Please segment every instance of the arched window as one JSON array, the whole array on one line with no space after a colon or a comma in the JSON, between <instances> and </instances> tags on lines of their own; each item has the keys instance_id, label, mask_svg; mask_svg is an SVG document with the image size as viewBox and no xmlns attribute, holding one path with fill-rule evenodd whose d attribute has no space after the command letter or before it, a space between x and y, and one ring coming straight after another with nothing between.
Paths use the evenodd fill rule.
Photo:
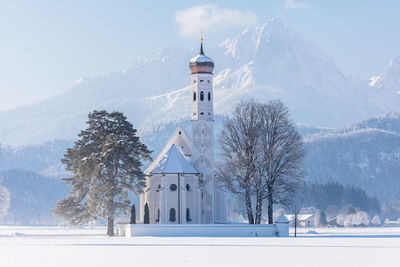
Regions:
<instances>
[{"instance_id":1,"label":"arched window","mask_svg":"<svg viewBox=\"0 0 400 267\"><path fill-rule=\"evenodd\" d=\"M131 210L131 215L130 224L136 224L136 211L135 204L133 204Z\"/></svg>"},{"instance_id":2,"label":"arched window","mask_svg":"<svg viewBox=\"0 0 400 267\"><path fill-rule=\"evenodd\" d=\"M157 216L156 219L157 217L156 222L160 222L160 210L158 207L157 212Z\"/></svg>"},{"instance_id":3,"label":"arched window","mask_svg":"<svg viewBox=\"0 0 400 267\"><path fill-rule=\"evenodd\" d=\"M208 101L211 101L211 94L212 93L208 92Z\"/></svg>"},{"instance_id":4,"label":"arched window","mask_svg":"<svg viewBox=\"0 0 400 267\"><path fill-rule=\"evenodd\" d=\"M190 185L188 184L186 184L186 190L189 191L190 191Z\"/></svg>"},{"instance_id":5,"label":"arched window","mask_svg":"<svg viewBox=\"0 0 400 267\"><path fill-rule=\"evenodd\" d=\"M169 219L171 222L175 222L176 220L176 210L173 208L172 207L169 211Z\"/></svg>"},{"instance_id":6,"label":"arched window","mask_svg":"<svg viewBox=\"0 0 400 267\"><path fill-rule=\"evenodd\" d=\"M148 203L146 203L144 207L144 224L148 224L150 223L149 208Z\"/></svg>"},{"instance_id":7,"label":"arched window","mask_svg":"<svg viewBox=\"0 0 400 267\"><path fill-rule=\"evenodd\" d=\"M193 102L197 101L196 100L196 92L193 92Z\"/></svg>"},{"instance_id":8,"label":"arched window","mask_svg":"<svg viewBox=\"0 0 400 267\"><path fill-rule=\"evenodd\" d=\"M188 207L186 210L186 221L188 222L192 221L190 217L190 211Z\"/></svg>"},{"instance_id":9,"label":"arched window","mask_svg":"<svg viewBox=\"0 0 400 267\"><path fill-rule=\"evenodd\" d=\"M200 93L200 100L203 101L204 99L204 93L202 90Z\"/></svg>"}]
</instances>

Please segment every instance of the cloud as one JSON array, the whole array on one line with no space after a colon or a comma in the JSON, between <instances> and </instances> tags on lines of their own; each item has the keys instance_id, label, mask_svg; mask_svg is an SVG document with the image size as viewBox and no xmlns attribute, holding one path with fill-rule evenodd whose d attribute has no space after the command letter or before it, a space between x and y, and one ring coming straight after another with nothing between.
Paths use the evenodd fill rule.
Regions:
<instances>
[{"instance_id":1,"label":"cloud","mask_svg":"<svg viewBox=\"0 0 400 267\"><path fill-rule=\"evenodd\" d=\"M220 9L217 5L209 4L189 8L184 10L177 11L175 17L179 27L180 34L183 36L198 36L201 28L206 32L216 32L228 29L237 28L241 28L256 24L257 20L257 16L253 13L248 11L242 11L235 9Z\"/></svg>"},{"instance_id":2,"label":"cloud","mask_svg":"<svg viewBox=\"0 0 400 267\"><path fill-rule=\"evenodd\" d=\"M297 2L294 0L285 0L284 5L285 8L296 9L301 8L305 8L309 7L309 4L304 2Z\"/></svg>"}]
</instances>

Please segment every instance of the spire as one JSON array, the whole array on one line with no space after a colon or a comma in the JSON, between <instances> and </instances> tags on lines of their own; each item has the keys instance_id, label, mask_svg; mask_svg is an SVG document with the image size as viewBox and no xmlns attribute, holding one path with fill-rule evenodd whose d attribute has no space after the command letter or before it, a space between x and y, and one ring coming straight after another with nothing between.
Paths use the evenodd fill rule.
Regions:
<instances>
[{"instance_id":1,"label":"spire","mask_svg":"<svg viewBox=\"0 0 400 267\"><path fill-rule=\"evenodd\" d=\"M200 39L201 45L199 54L202 55L204 55L203 48L203 44L202 46L203 40L203 29L200 30L201 38Z\"/></svg>"}]
</instances>

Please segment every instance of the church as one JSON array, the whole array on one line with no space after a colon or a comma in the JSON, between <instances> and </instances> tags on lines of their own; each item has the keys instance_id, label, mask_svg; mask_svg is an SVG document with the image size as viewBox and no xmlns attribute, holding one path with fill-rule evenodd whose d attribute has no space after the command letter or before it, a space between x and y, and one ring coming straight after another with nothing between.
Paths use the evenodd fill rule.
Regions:
<instances>
[{"instance_id":1,"label":"church","mask_svg":"<svg viewBox=\"0 0 400 267\"><path fill-rule=\"evenodd\" d=\"M145 171L147 185L140 197L140 222L144 224L213 224L226 222L226 195L216 187L214 171L214 139L213 94L213 79L214 61L205 55L203 48L203 39L201 39L200 50L199 54L191 59L189 63L191 74L192 91L190 99L191 111L191 137L181 126L177 128L159 155Z\"/></svg>"}]
</instances>

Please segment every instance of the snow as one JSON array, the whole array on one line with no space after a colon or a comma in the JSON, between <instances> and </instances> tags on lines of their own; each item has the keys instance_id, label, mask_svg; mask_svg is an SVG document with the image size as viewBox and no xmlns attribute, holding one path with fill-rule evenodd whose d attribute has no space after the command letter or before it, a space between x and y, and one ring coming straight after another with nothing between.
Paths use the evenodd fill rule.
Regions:
<instances>
[{"instance_id":1,"label":"snow","mask_svg":"<svg viewBox=\"0 0 400 267\"><path fill-rule=\"evenodd\" d=\"M398 255L400 248L400 228L332 228L318 229L302 228L298 229L299 234L298 238L225 238L161 237L110 238L105 236L106 229L102 227L96 228L73 229L54 227L12 227L2 226L0 230L0 266L59 266L120 266L208 266L312 266L399 266L400 262Z\"/></svg>"},{"instance_id":2,"label":"snow","mask_svg":"<svg viewBox=\"0 0 400 267\"><path fill-rule=\"evenodd\" d=\"M204 63L205 62L213 62L213 60L209 57L203 54L200 54L194 57L190 60L191 63L198 62Z\"/></svg>"},{"instance_id":3,"label":"snow","mask_svg":"<svg viewBox=\"0 0 400 267\"><path fill-rule=\"evenodd\" d=\"M197 174L198 172L184 156L177 148L173 143L171 148L163 155L158 163L152 169L146 170L151 174L178 174L176 173L185 174Z\"/></svg>"}]
</instances>

